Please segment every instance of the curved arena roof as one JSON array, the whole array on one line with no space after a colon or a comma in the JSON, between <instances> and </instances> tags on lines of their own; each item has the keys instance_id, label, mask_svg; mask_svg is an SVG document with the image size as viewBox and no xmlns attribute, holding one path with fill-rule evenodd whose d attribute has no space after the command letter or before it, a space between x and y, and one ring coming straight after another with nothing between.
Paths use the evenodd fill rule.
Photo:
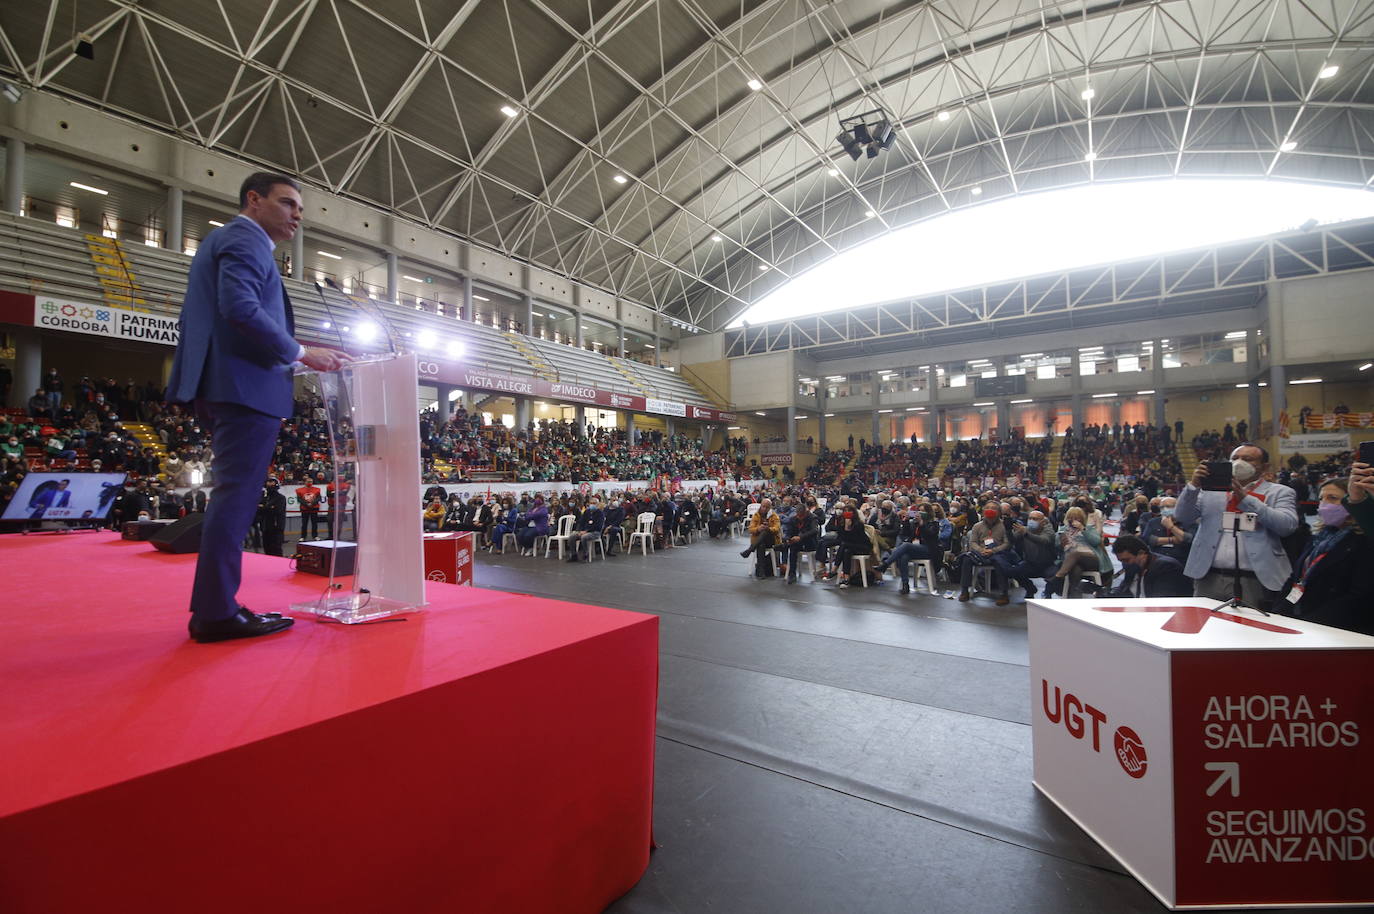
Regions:
<instances>
[{"instance_id":1,"label":"curved arena roof","mask_svg":"<svg viewBox=\"0 0 1374 914\"><path fill-rule=\"evenodd\" d=\"M91 36L95 59L74 57L70 3L7 3L0 11L0 73L23 86L62 95L238 157L290 170L327 189L638 301L710 330L724 326L790 276L879 233L969 205L1048 188L1166 176L1248 176L1364 187L1374 178L1374 0L1158 0L1096 4L987 0L908 2L796 0L405 0L91 0L80 5L75 30ZM850 159L835 140L841 118L878 108L897 126L893 145L875 158Z\"/></svg>"}]
</instances>

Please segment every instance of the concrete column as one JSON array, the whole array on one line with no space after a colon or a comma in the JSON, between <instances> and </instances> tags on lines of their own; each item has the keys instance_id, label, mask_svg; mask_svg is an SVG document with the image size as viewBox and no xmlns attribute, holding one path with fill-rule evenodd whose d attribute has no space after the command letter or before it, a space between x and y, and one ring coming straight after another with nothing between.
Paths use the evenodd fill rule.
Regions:
<instances>
[{"instance_id":1,"label":"concrete column","mask_svg":"<svg viewBox=\"0 0 1374 914\"><path fill-rule=\"evenodd\" d=\"M623 324L616 324L617 329L618 347L617 353L620 358L625 358L625 333Z\"/></svg>"},{"instance_id":2,"label":"concrete column","mask_svg":"<svg viewBox=\"0 0 1374 914\"><path fill-rule=\"evenodd\" d=\"M183 190L179 187L172 186L167 188L164 245L166 249L181 253L184 249L184 197ZM293 270L295 260L293 255Z\"/></svg>"},{"instance_id":3,"label":"concrete column","mask_svg":"<svg viewBox=\"0 0 1374 914\"><path fill-rule=\"evenodd\" d=\"M1287 411L1286 382L1286 367L1280 364L1271 365L1269 383L1271 396L1272 416L1274 436L1278 436L1280 428L1279 421L1281 412ZM1298 431L1295 427L1296 418L1290 416L1290 432ZM1271 458L1277 462L1277 455L1271 452Z\"/></svg>"},{"instance_id":4,"label":"concrete column","mask_svg":"<svg viewBox=\"0 0 1374 914\"><path fill-rule=\"evenodd\" d=\"M453 389L452 385L444 384L440 383L435 385L436 389L437 409L438 414L441 419L446 421L451 413L450 397L452 393Z\"/></svg>"},{"instance_id":5,"label":"concrete column","mask_svg":"<svg viewBox=\"0 0 1374 914\"><path fill-rule=\"evenodd\" d=\"M880 439L880 429L881 417L876 409L871 412L871 429L870 436L868 440L869 444L877 443Z\"/></svg>"},{"instance_id":6,"label":"concrete column","mask_svg":"<svg viewBox=\"0 0 1374 914\"><path fill-rule=\"evenodd\" d=\"M515 413L516 431L527 429L530 421L532 404L531 398L518 396L514 398L515 400Z\"/></svg>"},{"instance_id":7,"label":"concrete column","mask_svg":"<svg viewBox=\"0 0 1374 914\"><path fill-rule=\"evenodd\" d=\"M676 434L676 424L674 418L670 417L665 417L665 434L670 438Z\"/></svg>"},{"instance_id":8,"label":"concrete column","mask_svg":"<svg viewBox=\"0 0 1374 914\"><path fill-rule=\"evenodd\" d=\"M1153 344L1152 367L1152 386L1155 391L1154 398L1154 424L1158 427L1163 427L1167 425L1167 421L1165 389L1166 384L1163 363L1163 345L1161 339L1154 339Z\"/></svg>"},{"instance_id":9,"label":"concrete column","mask_svg":"<svg viewBox=\"0 0 1374 914\"><path fill-rule=\"evenodd\" d=\"M1010 437L1010 427L1011 423L1010 412L1010 406L1007 400L1003 399L999 399L996 403L996 415L998 431L1001 440L1008 440Z\"/></svg>"},{"instance_id":10,"label":"concrete column","mask_svg":"<svg viewBox=\"0 0 1374 914\"><path fill-rule=\"evenodd\" d=\"M291 278L301 281L305 280L304 228L299 228L291 240Z\"/></svg>"},{"instance_id":11,"label":"concrete column","mask_svg":"<svg viewBox=\"0 0 1374 914\"><path fill-rule=\"evenodd\" d=\"M934 411L935 423L934 443L943 447L946 441L947 430L946 423L946 413L944 409L938 409Z\"/></svg>"},{"instance_id":12,"label":"concrete column","mask_svg":"<svg viewBox=\"0 0 1374 914\"><path fill-rule=\"evenodd\" d=\"M4 210L18 216L22 207L24 190L24 170L26 147L25 141L9 136L6 141L6 173L4 189ZM33 395L31 390L26 397Z\"/></svg>"},{"instance_id":13,"label":"concrete column","mask_svg":"<svg viewBox=\"0 0 1374 914\"><path fill-rule=\"evenodd\" d=\"M1258 435L1258 431L1261 420L1261 400L1257 380L1260 374L1259 359L1258 331L1253 328L1247 330L1246 341L1246 357L1248 389L1248 415L1247 420L1253 435Z\"/></svg>"},{"instance_id":14,"label":"concrete column","mask_svg":"<svg viewBox=\"0 0 1374 914\"><path fill-rule=\"evenodd\" d=\"M826 441L826 417L824 411L824 396L818 393L818 448L827 446Z\"/></svg>"},{"instance_id":15,"label":"concrete column","mask_svg":"<svg viewBox=\"0 0 1374 914\"><path fill-rule=\"evenodd\" d=\"M634 443L635 421L635 413L627 411L625 413L625 429L628 442L632 447Z\"/></svg>"},{"instance_id":16,"label":"concrete column","mask_svg":"<svg viewBox=\"0 0 1374 914\"><path fill-rule=\"evenodd\" d=\"M713 425L703 425L701 428L701 438L703 451L708 452L713 449L713 443L715 428Z\"/></svg>"},{"instance_id":17,"label":"concrete column","mask_svg":"<svg viewBox=\"0 0 1374 914\"><path fill-rule=\"evenodd\" d=\"M586 407L578 404L575 408L575 420L576 432L578 437L585 437L586 433L585 427L586 423Z\"/></svg>"},{"instance_id":18,"label":"concrete column","mask_svg":"<svg viewBox=\"0 0 1374 914\"><path fill-rule=\"evenodd\" d=\"M9 331L14 341L16 355L14 377L11 388L8 407L23 408L41 383L42 373L41 357L42 353L41 339L36 329L16 326Z\"/></svg>"},{"instance_id":19,"label":"concrete column","mask_svg":"<svg viewBox=\"0 0 1374 914\"><path fill-rule=\"evenodd\" d=\"M1083 410L1082 377L1080 371L1080 363L1079 354L1075 348L1071 353L1071 424L1075 435L1079 434L1080 426L1083 422Z\"/></svg>"},{"instance_id":20,"label":"concrete column","mask_svg":"<svg viewBox=\"0 0 1374 914\"><path fill-rule=\"evenodd\" d=\"M386 301L394 302L398 299L399 279L399 259L397 254L393 252L387 252L385 256L386 260Z\"/></svg>"},{"instance_id":21,"label":"concrete column","mask_svg":"<svg viewBox=\"0 0 1374 914\"><path fill-rule=\"evenodd\" d=\"M789 452L796 453L797 449L797 430L796 407L790 404L787 408L786 420L787 422L787 435Z\"/></svg>"},{"instance_id":22,"label":"concrete column","mask_svg":"<svg viewBox=\"0 0 1374 914\"><path fill-rule=\"evenodd\" d=\"M460 310L460 319L469 322L474 322L473 297L473 285L471 275L463 277L461 289L461 295L459 304Z\"/></svg>"},{"instance_id":23,"label":"concrete column","mask_svg":"<svg viewBox=\"0 0 1374 914\"><path fill-rule=\"evenodd\" d=\"M582 317L580 311L574 311L574 337L577 348L584 348L584 331Z\"/></svg>"},{"instance_id":24,"label":"concrete column","mask_svg":"<svg viewBox=\"0 0 1374 914\"><path fill-rule=\"evenodd\" d=\"M533 329L533 298L528 294L524 294L522 298L525 322L525 335L532 335Z\"/></svg>"}]
</instances>

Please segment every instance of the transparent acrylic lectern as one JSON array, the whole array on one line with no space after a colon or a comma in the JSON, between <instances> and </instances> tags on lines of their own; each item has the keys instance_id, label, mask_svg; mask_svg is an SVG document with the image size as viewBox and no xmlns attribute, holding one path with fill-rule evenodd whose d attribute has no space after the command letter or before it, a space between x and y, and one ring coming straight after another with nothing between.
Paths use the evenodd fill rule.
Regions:
<instances>
[{"instance_id":1,"label":"transparent acrylic lectern","mask_svg":"<svg viewBox=\"0 0 1374 914\"><path fill-rule=\"evenodd\" d=\"M313 373L321 397L330 439L334 486L329 498L330 536L329 589L318 600L291 605L292 610L347 624L367 622L420 609L425 604L422 521L418 507L420 475L419 430L417 416L417 362L413 352L361 358L336 371ZM351 584L336 573L340 548L356 548ZM351 525L353 543L343 538Z\"/></svg>"}]
</instances>

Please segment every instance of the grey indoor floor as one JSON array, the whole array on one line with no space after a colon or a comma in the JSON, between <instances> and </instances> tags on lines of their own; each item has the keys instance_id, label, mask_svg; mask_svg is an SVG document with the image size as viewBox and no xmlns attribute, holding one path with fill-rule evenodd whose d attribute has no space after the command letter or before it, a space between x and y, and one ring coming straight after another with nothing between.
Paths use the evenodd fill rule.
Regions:
<instances>
[{"instance_id":1,"label":"grey indoor floor","mask_svg":"<svg viewBox=\"0 0 1374 914\"><path fill-rule=\"evenodd\" d=\"M655 836L659 845L640 884L608 909L615 914L914 912L1158 912L1166 909L1032 786L1026 614L1017 592L1007 608L985 597L966 604L921 592L901 597L894 579L879 588L840 590L831 584L752 579L739 555L740 540L702 540L688 547L579 565L507 554L478 557L478 585L659 615L661 663L656 766Z\"/></svg>"}]
</instances>

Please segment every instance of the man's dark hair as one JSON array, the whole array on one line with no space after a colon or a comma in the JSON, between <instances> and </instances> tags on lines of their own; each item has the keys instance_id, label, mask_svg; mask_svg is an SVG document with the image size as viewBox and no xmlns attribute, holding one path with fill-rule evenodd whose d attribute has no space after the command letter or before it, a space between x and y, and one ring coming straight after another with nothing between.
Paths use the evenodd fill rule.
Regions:
<instances>
[{"instance_id":1,"label":"man's dark hair","mask_svg":"<svg viewBox=\"0 0 1374 914\"><path fill-rule=\"evenodd\" d=\"M296 180L286 175L269 172L257 172L248 176L241 185L239 193L239 206L242 211L248 204L248 193L252 191L257 193L261 196L267 196L274 185L285 184L300 192L301 188Z\"/></svg>"},{"instance_id":2,"label":"man's dark hair","mask_svg":"<svg viewBox=\"0 0 1374 914\"><path fill-rule=\"evenodd\" d=\"M1117 537L1112 546L1113 553L1119 557L1124 553L1138 554L1149 552L1148 548L1144 541L1137 536L1127 534Z\"/></svg>"},{"instance_id":3,"label":"man's dark hair","mask_svg":"<svg viewBox=\"0 0 1374 914\"><path fill-rule=\"evenodd\" d=\"M1270 463L1270 456L1266 448L1253 442L1242 442L1235 447L1231 453L1233 454L1241 448L1253 448L1258 450L1261 454L1263 463L1267 465Z\"/></svg>"}]
</instances>

